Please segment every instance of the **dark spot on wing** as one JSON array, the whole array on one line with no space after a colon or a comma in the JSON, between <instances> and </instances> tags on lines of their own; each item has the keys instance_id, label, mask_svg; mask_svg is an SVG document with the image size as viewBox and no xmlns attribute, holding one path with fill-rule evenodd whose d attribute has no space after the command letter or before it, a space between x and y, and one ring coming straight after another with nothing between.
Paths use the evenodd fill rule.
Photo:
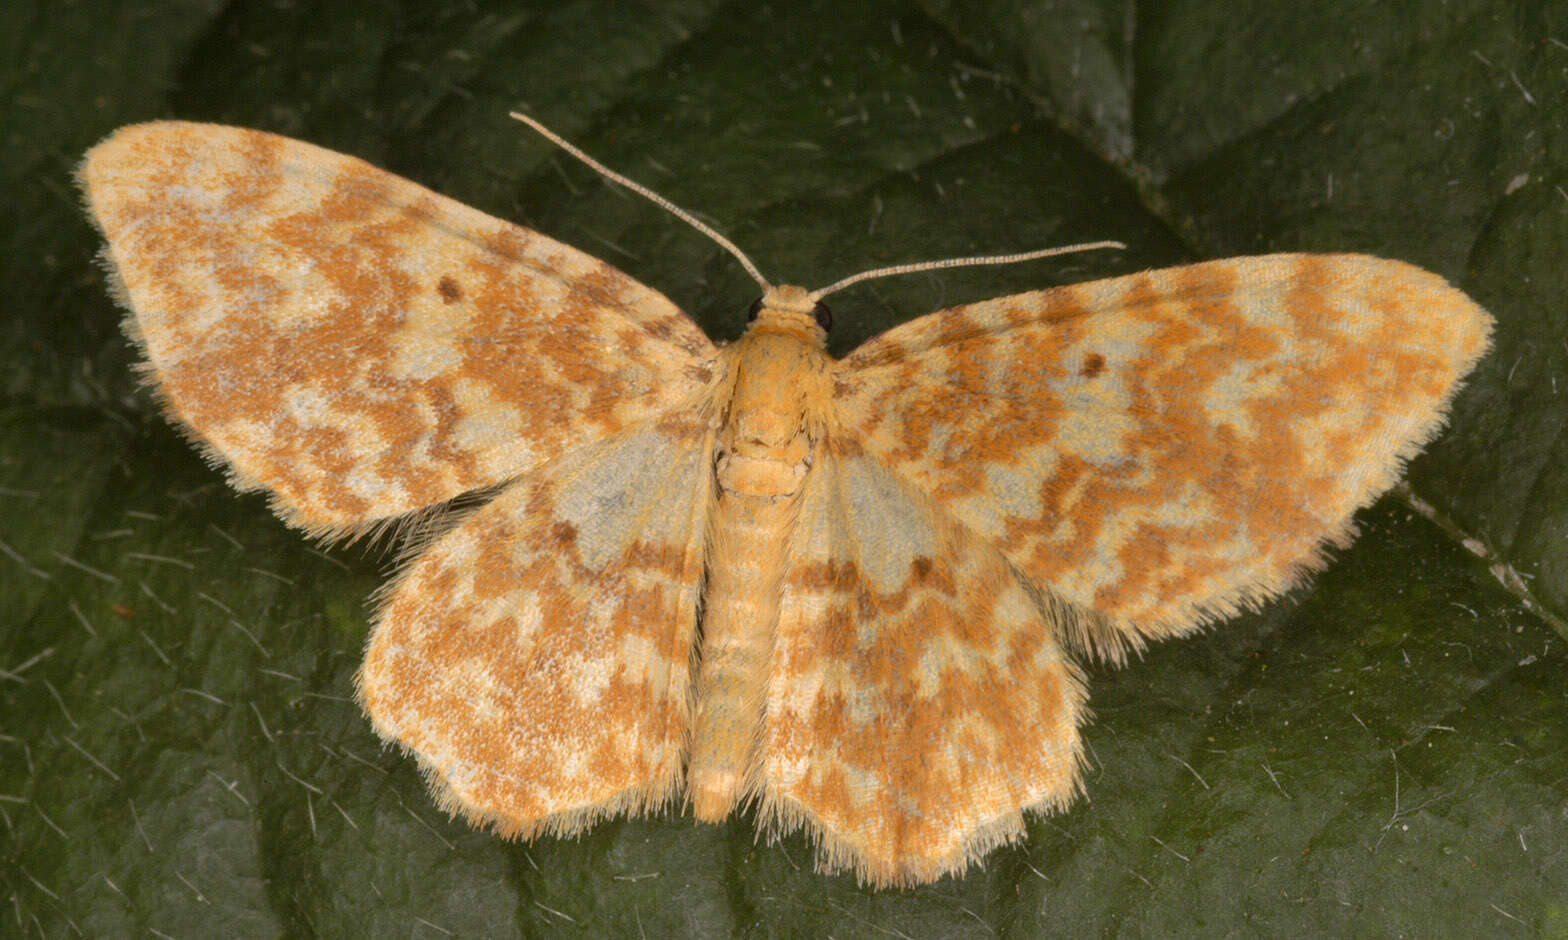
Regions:
<instances>
[{"instance_id":1,"label":"dark spot on wing","mask_svg":"<svg viewBox=\"0 0 1568 940\"><path fill-rule=\"evenodd\" d=\"M438 292L446 304L453 304L459 302L463 297L463 292L459 283L450 276L442 276L438 282L437 287Z\"/></svg>"},{"instance_id":2,"label":"dark spot on wing","mask_svg":"<svg viewBox=\"0 0 1568 940\"><path fill-rule=\"evenodd\" d=\"M575 526L565 521L559 521L550 527L550 539L559 546L574 546L578 537L578 532Z\"/></svg>"},{"instance_id":3,"label":"dark spot on wing","mask_svg":"<svg viewBox=\"0 0 1568 940\"><path fill-rule=\"evenodd\" d=\"M1103 356L1097 353L1087 353L1083 359L1080 374L1087 378L1094 378L1104 370L1105 360Z\"/></svg>"}]
</instances>

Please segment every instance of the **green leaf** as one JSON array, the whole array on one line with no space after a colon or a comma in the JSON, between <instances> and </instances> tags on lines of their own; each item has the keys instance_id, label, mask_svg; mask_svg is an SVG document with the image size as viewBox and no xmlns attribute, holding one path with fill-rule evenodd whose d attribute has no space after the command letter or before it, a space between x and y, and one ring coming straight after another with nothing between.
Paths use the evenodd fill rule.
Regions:
<instances>
[{"instance_id":1,"label":"green leaf","mask_svg":"<svg viewBox=\"0 0 1568 940\"><path fill-rule=\"evenodd\" d=\"M1568 157L1568 13L1550 4L1281 2L610 3L305 5L97 3L10 5L0 15L4 271L9 310L0 339L0 882L9 898L0 933L23 935L1024 935L1051 933L1437 935L1568 934L1568 671L1563 670L1568 602ZM1005 268L956 270L870 283L835 298L835 354L892 325L952 303L1200 258L1283 249L1368 251L1424 264L1462 285L1498 317L1495 346L1456 403L1449 432L1411 466L1408 491L1361 514L1362 538L1306 589L1196 639L1163 644L1123 669L1093 668L1087 796L959 879L880 893L815 871L807 839L758 842L749 813L719 827L672 815L604 823L580 839L506 843L441 816L409 759L383 749L351 698L374 591L394 565L390 554L365 546L318 550L224 484L140 390L69 174L84 150L119 124L166 115L264 127L351 152L491 212L576 244L667 293L718 338L737 337L756 289L732 261L680 222L594 177L505 116L519 105L733 236L774 278L817 286L877 264L1115 237L1131 248Z\"/></svg>"}]
</instances>

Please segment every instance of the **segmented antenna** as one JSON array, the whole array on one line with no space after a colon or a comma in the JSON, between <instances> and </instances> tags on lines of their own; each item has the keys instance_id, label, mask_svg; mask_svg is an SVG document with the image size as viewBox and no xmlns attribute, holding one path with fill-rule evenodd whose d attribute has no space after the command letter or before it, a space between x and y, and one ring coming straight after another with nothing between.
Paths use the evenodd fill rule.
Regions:
<instances>
[{"instance_id":1,"label":"segmented antenna","mask_svg":"<svg viewBox=\"0 0 1568 940\"><path fill-rule=\"evenodd\" d=\"M810 292L809 298L815 301L859 282L876 278L940 269L968 266L1009 264L1065 254L1109 248L1126 249L1126 245L1118 241L1106 240L1037 250L1021 253L944 259L898 265L868 270L842 279L826 287Z\"/></svg>"},{"instance_id":2,"label":"segmented antenna","mask_svg":"<svg viewBox=\"0 0 1568 940\"><path fill-rule=\"evenodd\" d=\"M759 284L765 292L772 289L771 285L752 261L742 250L723 235L688 212L652 190L606 167L532 117L518 112L511 112L510 116L528 125L561 148L605 177L643 196L692 226L732 254Z\"/></svg>"},{"instance_id":3,"label":"segmented antenna","mask_svg":"<svg viewBox=\"0 0 1568 940\"><path fill-rule=\"evenodd\" d=\"M514 111L509 116L526 124L556 145L606 178L643 196L701 232L732 255L762 288L765 293L773 288L751 259L729 239L693 215L652 190L605 166L530 116ZM809 298L814 302L854 284L871 279L955 267L1008 264L1079 252L1111 248L1125 249L1125 243L1108 240L1017 253L936 260L878 268L855 274L809 293Z\"/></svg>"}]
</instances>

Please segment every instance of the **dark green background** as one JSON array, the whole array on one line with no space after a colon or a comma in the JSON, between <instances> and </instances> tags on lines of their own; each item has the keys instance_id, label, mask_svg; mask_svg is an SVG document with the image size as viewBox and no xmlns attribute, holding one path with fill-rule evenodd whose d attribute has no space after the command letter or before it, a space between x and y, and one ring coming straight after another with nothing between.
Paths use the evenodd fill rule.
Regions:
<instances>
[{"instance_id":1,"label":"dark green background","mask_svg":"<svg viewBox=\"0 0 1568 940\"><path fill-rule=\"evenodd\" d=\"M581 935L1030 936L1048 932L1130 934L1568 935L1568 686L1561 619L1568 610L1568 140L1568 8L1539 2L1091 2L688 2L453 5L279 2L6 4L0 15L0 211L6 315L0 322L0 889L0 935ZM581 839L507 844L441 816L409 761L381 747L350 697L372 592L389 566L384 549L315 547L271 518L259 496L235 496L163 420L136 380L69 173L83 150L120 124L167 115L263 127L346 151L599 255L674 298L719 339L737 336L755 286L710 244L643 201L607 187L505 116L519 105L734 236L773 278L818 286L857 269L908 260L1117 237L1129 251L879 281L834 298L839 354L884 328L946 304L1194 259L1284 249L1368 251L1429 266L1462 286L1498 316L1497 343L1456 406L1450 433L1411 468L1411 487L1435 520L1390 497L1360 516L1365 535L1306 590L1198 638L1161 645L1123 670L1093 669L1087 796L969 874L915 890L874 892L816 873L804 838L757 844L749 817L710 827L677 816L606 823Z\"/></svg>"}]
</instances>

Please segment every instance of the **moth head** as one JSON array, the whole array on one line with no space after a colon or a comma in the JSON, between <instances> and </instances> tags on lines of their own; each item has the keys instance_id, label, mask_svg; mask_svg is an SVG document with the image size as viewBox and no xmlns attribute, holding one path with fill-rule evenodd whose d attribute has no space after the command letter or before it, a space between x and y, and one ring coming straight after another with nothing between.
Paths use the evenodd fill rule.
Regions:
<instances>
[{"instance_id":1,"label":"moth head","mask_svg":"<svg viewBox=\"0 0 1568 940\"><path fill-rule=\"evenodd\" d=\"M823 339L831 328L832 318L829 308L803 288L790 285L771 287L750 306L748 313L749 328L754 331L804 333L819 341Z\"/></svg>"}]
</instances>

